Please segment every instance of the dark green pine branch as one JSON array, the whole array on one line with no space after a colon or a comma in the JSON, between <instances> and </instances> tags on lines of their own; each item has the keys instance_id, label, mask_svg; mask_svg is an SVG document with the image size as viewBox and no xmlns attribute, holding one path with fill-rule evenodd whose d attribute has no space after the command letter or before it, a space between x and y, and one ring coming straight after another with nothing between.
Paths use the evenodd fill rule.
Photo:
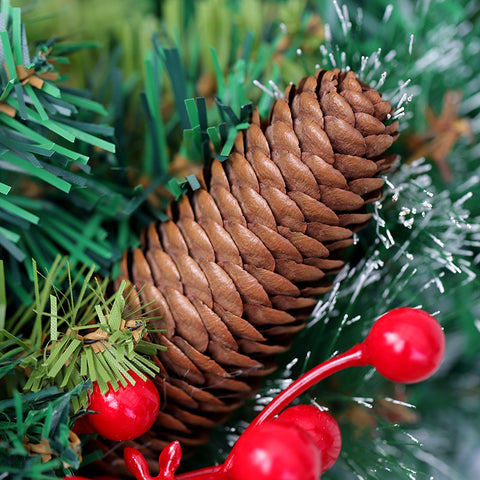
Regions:
<instances>
[{"instance_id":1,"label":"dark green pine branch","mask_svg":"<svg viewBox=\"0 0 480 480\"><path fill-rule=\"evenodd\" d=\"M22 394L15 389L12 396L0 399L0 461L2 478L11 479L53 480L70 471L79 467L81 459L80 454L80 445L77 438L71 435L70 408L71 401L87 389L90 383L81 383L69 391L61 393L55 386L36 393ZM6 385L15 385L17 370L22 360L23 342L2 334L0 338L0 382L2 386L2 398L7 391Z\"/></svg>"},{"instance_id":2,"label":"dark green pine branch","mask_svg":"<svg viewBox=\"0 0 480 480\"><path fill-rule=\"evenodd\" d=\"M9 283L18 284L20 296L26 298L26 292L22 290L22 270L26 269L32 278L31 256L38 257L44 267L53 260L52 251L70 252L80 260L91 260L89 255L82 257L82 250L89 248L101 259L111 259L96 217L86 229L69 209L61 208L61 203L53 204L44 198L57 191L64 203L69 194L77 189L87 189L98 198L90 201L90 206L101 198L101 192L91 186L89 156L96 149L112 155L116 146L110 139L114 130L101 124L82 121L81 114L106 115L106 110L85 92L64 87L57 68L68 61L63 55L74 51L82 45L57 46L53 40L38 45L31 58L24 25L21 22L21 10L10 6L9 1L1 1L0 61L0 251L13 267L7 273ZM113 190L105 192L110 196Z\"/></svg>"}]
</instances>

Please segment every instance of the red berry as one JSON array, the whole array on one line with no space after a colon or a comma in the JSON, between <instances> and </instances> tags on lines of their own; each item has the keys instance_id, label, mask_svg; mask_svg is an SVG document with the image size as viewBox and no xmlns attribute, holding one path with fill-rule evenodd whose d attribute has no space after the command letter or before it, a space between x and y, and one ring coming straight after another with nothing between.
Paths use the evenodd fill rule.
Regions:
<instances>
[{"instance_id":1,"label":"red berry","mask_svg":"<svg viewBox=\"0 0 480 480\"><path fill-rule=\"evenodd\" d=\"M339 426L335 419L327 412L321 410L313 405L298 405L286 409L279 415L278 420L292 423L306 431L312 438L320 452L321 458L322 472L328 470L335 462L340 454L342 442L341 433Z\"/></svg>"},{"instance_id":2,"label":"red berry","mask_svg":"<svg viewBox=\"0 0 480 480\"><path fill-rule=\"evenodd\" d=\"M373 366L384 376L392 381L400 383L413 383L421 381L432 375L439 367L443 359L445 348L445 334L436 319L424 311L411 308L400 308L389 311L376 321L364 343L367 360Z\"/></svg>"},{"instance_id":3,"label":"red berry","mask_svg":"<svg viewBox=\"0 0 480 480\"><path fill-rule=\"evenodd\" d=\"M242 434L233 448L228 472L230 480L244 480L248 479L263 480L318 480L321 473L321 463L320 454L311 437L302 429L291 423L275 420L248 429Z\"/></svg>"},{"instance_id":4,"label":"red berry","mask_svg":"<svg viewBox=\"0 0 480 480\"><path fill-rule=\"evenodd\" d=\"M89 409L97 413L88 416L91 425L103 437L113 440L127 440L136 438L147 432L154 423L159 411L160 401L158 392L153 382L149 379L143 380L133 372L128 372L136 381L135 386L129 383L124 388L121 384L116 392L111 386L105 394L101 393L98 384L94 381L93 390L90 396L90 402Z\"/></svg>"}]
</instances>

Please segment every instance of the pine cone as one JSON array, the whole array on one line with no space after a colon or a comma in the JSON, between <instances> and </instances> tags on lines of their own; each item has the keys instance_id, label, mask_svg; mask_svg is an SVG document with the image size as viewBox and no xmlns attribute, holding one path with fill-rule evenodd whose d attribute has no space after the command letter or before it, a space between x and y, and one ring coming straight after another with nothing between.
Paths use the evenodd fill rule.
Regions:
<instances>
[{"instance_id":1,"label":"pine cone","mask_svg":"<svg viewBox=\"0 0 480 480\"><path fill-rule=\"evenodd\" d=\"M187 448L205 442L210 428L222 421L254 391L258 377L275 370L274 355L288 349L294 334L304 327L318 296L332 288L327 276L339 271L344 264L338 254L352 243L353 232L364 226L372 215L365 212L364 205L380 198L384 181L376 175L388 171L396 156L383 154L397 136L398 122L384 126L392 111L390 103L382 100L380 94L358 80L354 73L335 69L302 79L298 86L288 86L284 99L276 100L268 121L264 126L255 111L249 128L237 136L234 150L224 163L215 160L203 172L202 187L169 207L170 221L150 225L142 236L142 247L123 257L121 278L134 284L142 301L159 310L163 317L153 324L166 332L150 336L152 341L168 347L155 358L161 372L155 380L163 399L161 412L152 430L130 445L139 448L155 465L161 448L176 438ZM118 459L109 463L109 469L123 463Z\"/></svg>"}]
</instances>

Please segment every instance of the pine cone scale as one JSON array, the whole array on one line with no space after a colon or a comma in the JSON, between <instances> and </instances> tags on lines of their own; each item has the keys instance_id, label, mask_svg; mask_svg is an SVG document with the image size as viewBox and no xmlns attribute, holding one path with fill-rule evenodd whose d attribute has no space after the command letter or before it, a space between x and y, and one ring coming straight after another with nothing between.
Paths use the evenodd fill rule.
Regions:
<instances>
[{"instance_id":1,"label":"pine cone scale","mask_svg":"<svg viewBox=\"0 0 480 480\"><path fill-rule=\"evenodd\" d=\"M207 234L214 247L215 255L217 263L222 262L229 262L234 263L240 266L242 265L242 261L239 249L226 229L220 224L212 220L208 220L206 221L201 221L200 224Z\"/></svg>"},{"instance_id":2,"label":"pine cone scale","mask_svg":"<svg viewBox=\"0 0 480 480\"><path fill-rule=\"evenodd\" d=\"M196 309L187 297L180 292L168 286L165 291L165 296L171 312L175 321L176 331L192 344L202 353L207 349L209 337L201 318Z\"/></svg>"},{"instance_id":3,"label":"pine cone scale","mask_svg":"<svg viewBox=\"0 0 480 480\"><path fill-rule=\"evenodd\" d=\"M309 118L300 119L299 118L295 120L295 131L298 136L301 146L302 152L318 156L326 162L333 165L334 159L334 151L328 135L324 129L325 120L323 118L322 125Z\"/></svg>"},{"instance_id":4,"label":"pine cone scale","mask_svg":"<svg viewBox=\"0 0 480 480\"><path fill-rule=\"evenodd\" d=\"M239 348L232 334L226 324L213 310L213 305L211 308L205 304L198 298L192 298L192 302L200 315L211 340L220 343L229 348L235 350Z\"/></svg>"},{"instance_id":5,"label":"pine cone scale","mask_svg":"<svg viewBox=\"0 0 480 480\"><path fill-rule=\"evenodd\" d=\"M273 230L263 225L256 223L250 223L248 227L262 242L267 248L275 259L286 259L298 262L302 262L302 256L295 246L280 234L281 226L276 227L279 230Z\"/></svg>"},{"instance_id":6,"label":"pine cone scale","mask_svg":"<svg viewBox=\"0 0 480 480\"><path fill-rule=\"evenodd\" d=\"M254 152L248 151L246 154L246 158L251 164L256 174L258 179L263 185L275 187L285 193L286 191L286 186L285 181L281 172L277 165L273 162L269 156L259 150L255 150Z\"/></svg>"},{"instance_id":7,"label":"pine cone scale","mask_svg":"<svg viewBox=\"0 0 480 480\"><path fill-rule=\"evenodd\" d=\"M195 385L201 385L205 383L205 377L197 366L172 342L164 337L161 340L160 344L168 348L168 354L166 351L162 351L157 355L167 370L181 378L186 378L191 383Z\"/></svg>"},{"instance_id":8,"label":"pine cone scale","mask_svg":"<svg viewBox=\"0 0 480 480\"><path fill-rule=\"evenodd\" d=\"M327 118L332 117L337 118L350 125L355 127L355 115L350 105L346 99L339 94L332 90L321 97L321 108L323 112L325 122L327 122Z\"/></svg>"},{"instance_id":9,"label":"pine cone scale","mask_svg":"<svg viewBox=\"0 0 480 480\"><path fill-rule=\"evenodd\" d=\"M304 257L314 257L321 258L328 257L329 253L328 249L319 241L300 232L294 232L284 227L279 227L279 232L294 245L303 256Z\"/></svg>"},{"instance_id":10,"label":"pine cone scale","mask_svg":"<svg viewBox=\"0 0 480 480\"><path fill-rule=\"evenodd\" d=\"M213 222L216 224L221 225L223 221L223 218L219 209L215 201L209 192L205 191L207 190L200 189L197 193L193 200L194 213L195 217L200 222Z\"/></svg>"},{"instance_id":11,"label":"pine cone scale","mask_svg":"<svg viewBox=\"0 0 480 480\"><path fill-rule=\"evenodd\" d=\"M225 228L231 236L237 247L243 260L244 264L252 264L273 272L275 265L274 257L257 236L246 226L236 223L231 223L228 219L224 223Z\"/></svg>"},{"instance_id":12,"label":"pine cone scale","mask_svg":"<svg viewBox=\"0 0 480 480\"><path fill-rule=\"evenodd\" d=\"M338 225L339 221L338 216L329 208L318 200L299 191L293 191L288 194L290 198L292 198L300 209L304 217L307 222L319 222L333 226Z\"/></svg>"},{"instance_id":13,"label":"pine cone scale","mask_svg":"<svg viewBox=\"0 0 480 480\"><path fill-rule=\"evenodd\" d=\"M216 258L214 249L208 236L200 224L192 219L184 218L180 218L176 223L180 230L187 244L189 254L193 258L198 261L200 260L214 262Z\"/></svg>"},{"instance_id":14,"label":"pine cone scale","mask_svg":"<svg viewBox=\"0 0 480 480\"><path fill-rule=\"evenodd\" d=\"M225 270L232 279L244 303L257 303L261 305L271 306L271 302L266 292L258 281L242 267L230 262L219 262L219 266Z\"/></svg>"},{"instance_id":15,"label":"pine cone scale","mask_svg":"<svg viewBox=\"0 0 480 480\"><path fill-rule=\"evenodd\" d=\"M263 187L262 185L261 193L268 203L273 213L275 220L275 225L268 225L257 221L260 225L265 225L273 230L277 228L278 225L286 227L292 230L304 233L307 227L304 216L298 206L290 197L274 187Z\"/></svg>"},{"instance_id":16,"label":"pine cone scale","mask_svg":"<svg viewBox=\"0 0 480 480\"><path fill-rule=\"evenodd\" d=\"M377 166L375 162L366 159L362 157L354 156L350 155L336 154L335 159L334 167L338 170L348 179L354 179L358 178L371 177L377 173Z\"/></svg>"},{"instance_id":17,"label":"pine cone scale","mask_svg":"<svg viewBox=\"0 0 480 480\"><path fill-rule=\"evenodd\" d=\"M254 325L247 321L247 319L242 317L237 316L224 309L219 305L215 305L214 308L215 313L221 318L235 338L244 338L259 341L265 340L262 334L256 329ZM238 350L238 343L232 349L236 351ZM245 308L247 304L244 304L244 314L245 312Z\"/></svg>"},{"instance_id":18,"label":"pine cone scale","mask_svg":"<svg viewBox=\"0 0 480 480\"><path fill-rule=\"evenodd\" d=\"M309 167L317 182L321 201L322 188L326 186L337 188L345 189L347 181L341 172L334 167L334 161L328 163L318 156L313 154L304 153L302 156L302 161Z\"/></svg>"},{"instance_id":19,"label":"pine cone scale","mask_svg":"<svg viewBox=\"0 0 480 480\"><path fill-rule=\"evenodd\" d=\"M259 181L252 166L243 155L235 152L230 157L230 161L225 165L227 173L232 185L239 187L249 187L258 193L259 191Z\"/></svg>"},{"instance_id":20,"label":"pine cone scale","mask_svg":"<svg viewBox=\"0 0 480 480\"><path fill-rule=\"evenodd\" d=\"M350 229L345 228L337 226L326 225L320 222L311 222L308 224L307 235L312 237L322 243L339 240L351 237L352 233Z\"/></svg>"}]
</instances>

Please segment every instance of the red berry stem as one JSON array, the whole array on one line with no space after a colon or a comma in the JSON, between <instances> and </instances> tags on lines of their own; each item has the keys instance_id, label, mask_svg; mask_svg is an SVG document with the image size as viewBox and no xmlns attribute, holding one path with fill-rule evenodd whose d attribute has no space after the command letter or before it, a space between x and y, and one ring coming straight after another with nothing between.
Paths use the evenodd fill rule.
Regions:
<instances>
[{"instance_id":1,"label":"red berry stem","mask_svg":"<svg viewBox=\"0 0 480 480\"><path fill-rule=\"evenodd\" d=\"M137 449L128 447L124 449L124 457L126 465L129 471L134 475L137 480L156 480L149 473L149 469L147 461L144 457Z\"/></svg>"},{"instance_id":2,"label":"red berry stem","mask_svg":"<svg viewBox=\"0 0 480 480\"><path fill-rule=\"evenodd\" d=\"M176 480L185 479L208 480L227 480L225 472L223 470L223 465L211 466L207 467L191 472L175 475L175 471L179 466L181 458L181 448L178 441L175 441L164 448L159 458L159 466L160 472L158 476L153 477L149 474L149 470L147 462L143 455L137 449L128 447L124 448L124 456L126 465L129 471L134 475L137 480Z\"/></svg>"},{"instance_id":3,"label":"red berry stem","mask_svg":"<svg viewBox=\"0 0 480 480\"><path fill-rule=\"evenodd\" d=\"M176 480L175 471L179 466L181 459L181 449L179 441L174 441L162 450L159 459L159 468L160 472L158 476L153 477L149 474L149 470L147 462L143 455L136 449L128 447L124 449L124 456L126 465L129 471L134 475L137 480Z\"/></svg>"},{"instance_id":4,"label":"red berry stem","mask_svg":"<svg viewBox=\"0 0 480 480\"><path fill-rule=\"evenodd\" d=\"M253 427L271 419L285 408L295 399L312 386L327 377L345 368L357 366L366 366L367 362L363 343L354 346L346 352L330 359L318 365L300 377L270 402L250 424L248 428Z\"/></svg>"},{"instance_id":5,"label":"red berry stem","mask_svg":"<svg viewBox=\"0 0 480 480\"><path fill-rule=\"evenodd\" d=\"M345 368L357 366L364 366L368 364L366 357L363 343L354 346L347 351L320 364L300 377L270 402L262 411L250 424L247 428L244 433L256 426L270 420L292 402L296 398L312 386L327 377ZM235 454L233 449L223 464L224 465L206 467L199 470L178 475L177 480L222 480L225 474L230 468L231 462Z\"/></svg>"},{"instance_id":6,"label":"red berry stem","mask_svg":"<svg viewBox=\"0 0 480 480\"><path fill-rule=\"evenodd\" d=\"M365 366L368 364L363 343L356 345L347 351L320 364L300 377L270 402L250 424L245 431L246 431L271 419L278 414L296 398L312 386L327 377L345 368L359 366ZM233 457L233 450L229 455L224 463L225 470L228 470Z\"/></svg>"}]
</instances>

